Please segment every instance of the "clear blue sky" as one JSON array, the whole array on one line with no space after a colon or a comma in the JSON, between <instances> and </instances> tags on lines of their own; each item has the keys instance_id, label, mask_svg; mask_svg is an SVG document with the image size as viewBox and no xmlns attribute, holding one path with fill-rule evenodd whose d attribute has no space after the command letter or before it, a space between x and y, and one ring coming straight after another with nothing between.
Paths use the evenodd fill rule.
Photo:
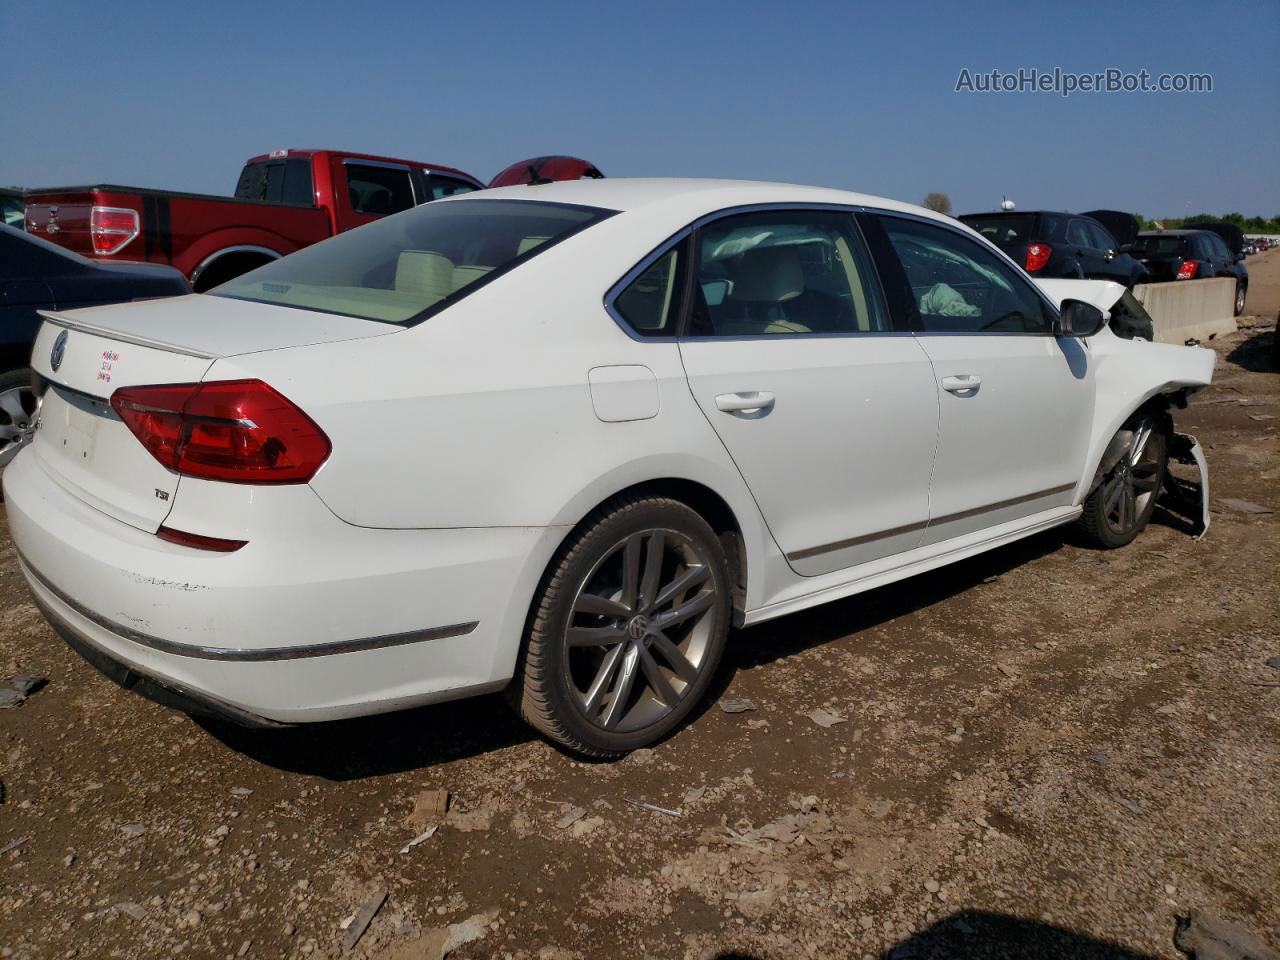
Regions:
<instances>
[{"instance_id":1,"label":"clear blue sky","mask_svg":"<svg viewBox=\"0 0 1280 960\"><path fill-rule=\"evenodd\" d=\"M957 212L993 208L1006 193L1023 208L1122 207L1148 216L1237 211L1268 216L1280 214L1280 3L1128 2L1049 4L1030 2L724 2L562 3L555 0L443 4L414 0L219 3L0 0L0 88L5 106L0 148L0 182L32 186L100 181L229 193L245 157L279 147L335 147L455 165L486 179L514 160L551 152L589 157L609 175L726 176L832 185L917 202L931 189L950 194ZM958 71L1056 67L1081 73L1105 69L1211 73L1215 88L1210 94L955 94Z\"/></svg>"}]
</instances>

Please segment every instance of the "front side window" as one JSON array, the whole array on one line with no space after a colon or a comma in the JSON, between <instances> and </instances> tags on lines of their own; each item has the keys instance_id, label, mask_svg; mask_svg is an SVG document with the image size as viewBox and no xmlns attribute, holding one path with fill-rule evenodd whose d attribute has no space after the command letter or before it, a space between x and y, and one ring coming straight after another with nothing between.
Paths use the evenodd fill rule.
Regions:
<instances>
[{"instance_id":1,"label":"front side window","mask_svg":"<svg viewBox=\"0 0 1280 960\"><path fill-rule=\"evenodd\" d=\"M344 165L347 178L350 206L355 212L378 215L385 215L409 209L415 205L409 169L348 163Z\"/></svg>"},{"instance_id":2,"label":"front side window","mask_svg":"<svg viewBox=\"0 0 1280 960\"><path fill-rule=\"evenodd\" d=\"M850 215L837 212L801 210L747 213L716 220L696 232L697 271L694 280L690 335L736 337L770 335L865 333L890 329L871 262Z\"/></svg>"},{"instance_id":3,"label":"front side window","mask_svg":"<svg viewBox=\"0 0 1280 960\"><path fill-rule=\"evenodd\" d=\"M885 216L880 219L907 278L922 329L927 332L952 333L1051 333L1051 327L1043 302L1033 287L992 251L955 231L911 220Z\"/></svg>"},{"instance_id":4,"label":"front side window","mask_svg":"<svg viewBox=\"0 0 1280 960\"><path fill-rule=\"evenodd\" d=\"M526 262L558 242L614 214L612 210L537 201L464 199L421 205L411 211L346 232L252 271L210 291L215 295L320 311L403 325L415 323L463 298L475 288Z\"/></svg>"}]
</instances>

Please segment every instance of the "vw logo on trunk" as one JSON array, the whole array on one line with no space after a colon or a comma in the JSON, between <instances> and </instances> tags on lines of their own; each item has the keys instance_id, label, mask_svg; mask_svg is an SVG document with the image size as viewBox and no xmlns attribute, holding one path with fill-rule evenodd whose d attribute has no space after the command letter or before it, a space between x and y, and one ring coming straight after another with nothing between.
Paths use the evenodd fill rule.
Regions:
<instances>
[{"instance_id":1,"label":"vw logo on trunk","mask_svg":"<svg viewBox=\"0 0 1280 960\"><path fill-rule=\"evenodd\" d=\"M57 372L61 365L64 357L65 349L68 336L68 331L64 329L58 335L51 350L50 361L52 371Z\"/></svg>"}]
</instances>

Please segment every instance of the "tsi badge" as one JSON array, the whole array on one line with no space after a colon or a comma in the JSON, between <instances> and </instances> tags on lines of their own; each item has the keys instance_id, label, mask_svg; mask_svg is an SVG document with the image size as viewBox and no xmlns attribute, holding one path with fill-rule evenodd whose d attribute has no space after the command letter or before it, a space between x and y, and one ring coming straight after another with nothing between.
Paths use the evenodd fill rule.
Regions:
<instances>
[{"instance_id":1,"label":"tsi badge","mask_svg":"<svg viewBox=\"0 0 1280 960\"><path fill-rule=\"evenodd\" d=\"M68 331L64 328L58 335L51 350L50 361L51 368L53 372L57 372L61 365L64 357L66 345L68 337Z\"/></svg>"}]
</instances>

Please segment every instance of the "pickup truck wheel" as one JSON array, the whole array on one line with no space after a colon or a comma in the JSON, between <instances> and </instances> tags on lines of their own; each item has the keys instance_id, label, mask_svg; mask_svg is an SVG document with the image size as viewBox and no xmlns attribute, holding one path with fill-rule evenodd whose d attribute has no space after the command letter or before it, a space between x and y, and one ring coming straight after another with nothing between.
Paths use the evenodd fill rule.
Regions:
<instances>
[{"instance_id":1,"label":"pickup truck wheel","mask_svg":"<svg viewBox=\"0 0 1280 960\"><path fill-rule=\"evenodd\" d=\"M39 408L39 402L32 389L30 368L21 368L0 373L0 471L12 460L19 450L30 442L34 434L35 417Z\"/></svg>"},{"instance_id":2,"label":"pickup truck wheel","mask_svg":"<svg viewBox=\"0 0 1280 960\"><path fill-rule=\"evenodd\" d=\"M1122 454L1084 503L1084 511L1077 522L1079 531L1089 544L1106 549L1114 549L1130 544L1148 524L1163 486L1168 460L1168 437L1160 420L1149 413L1141 413L1128 420L1118 433L1127 438Z\"/></svg>"},{"instance_id":3,"label":"pickup truck wheel","mask_svg":"<svg viewBox=\"0 0 1280 960\"><path fill-rule=\"evenodd\" d=\"M578 754L610 759L660 740L684 722L700 702L722 657L731 615L731 590L726 557L716 534L698 513L679 501L657 496L621 497L604 505L585 521L554 562L531 614L530 628L510 696L526 721L552 740Z\"/></svg>"},{"instance_id":4,"label":"pickup truck wheel","mask_svg":"<svg viewBox=\"0 0 1280 960\"><path fill-rule=\"evenodd\" d=\"M1244 312L1247 293L1247 288L1237 280L1236 287L1235 298L1234 315L1239 316Z\"/></svg>"}]
</instances>

